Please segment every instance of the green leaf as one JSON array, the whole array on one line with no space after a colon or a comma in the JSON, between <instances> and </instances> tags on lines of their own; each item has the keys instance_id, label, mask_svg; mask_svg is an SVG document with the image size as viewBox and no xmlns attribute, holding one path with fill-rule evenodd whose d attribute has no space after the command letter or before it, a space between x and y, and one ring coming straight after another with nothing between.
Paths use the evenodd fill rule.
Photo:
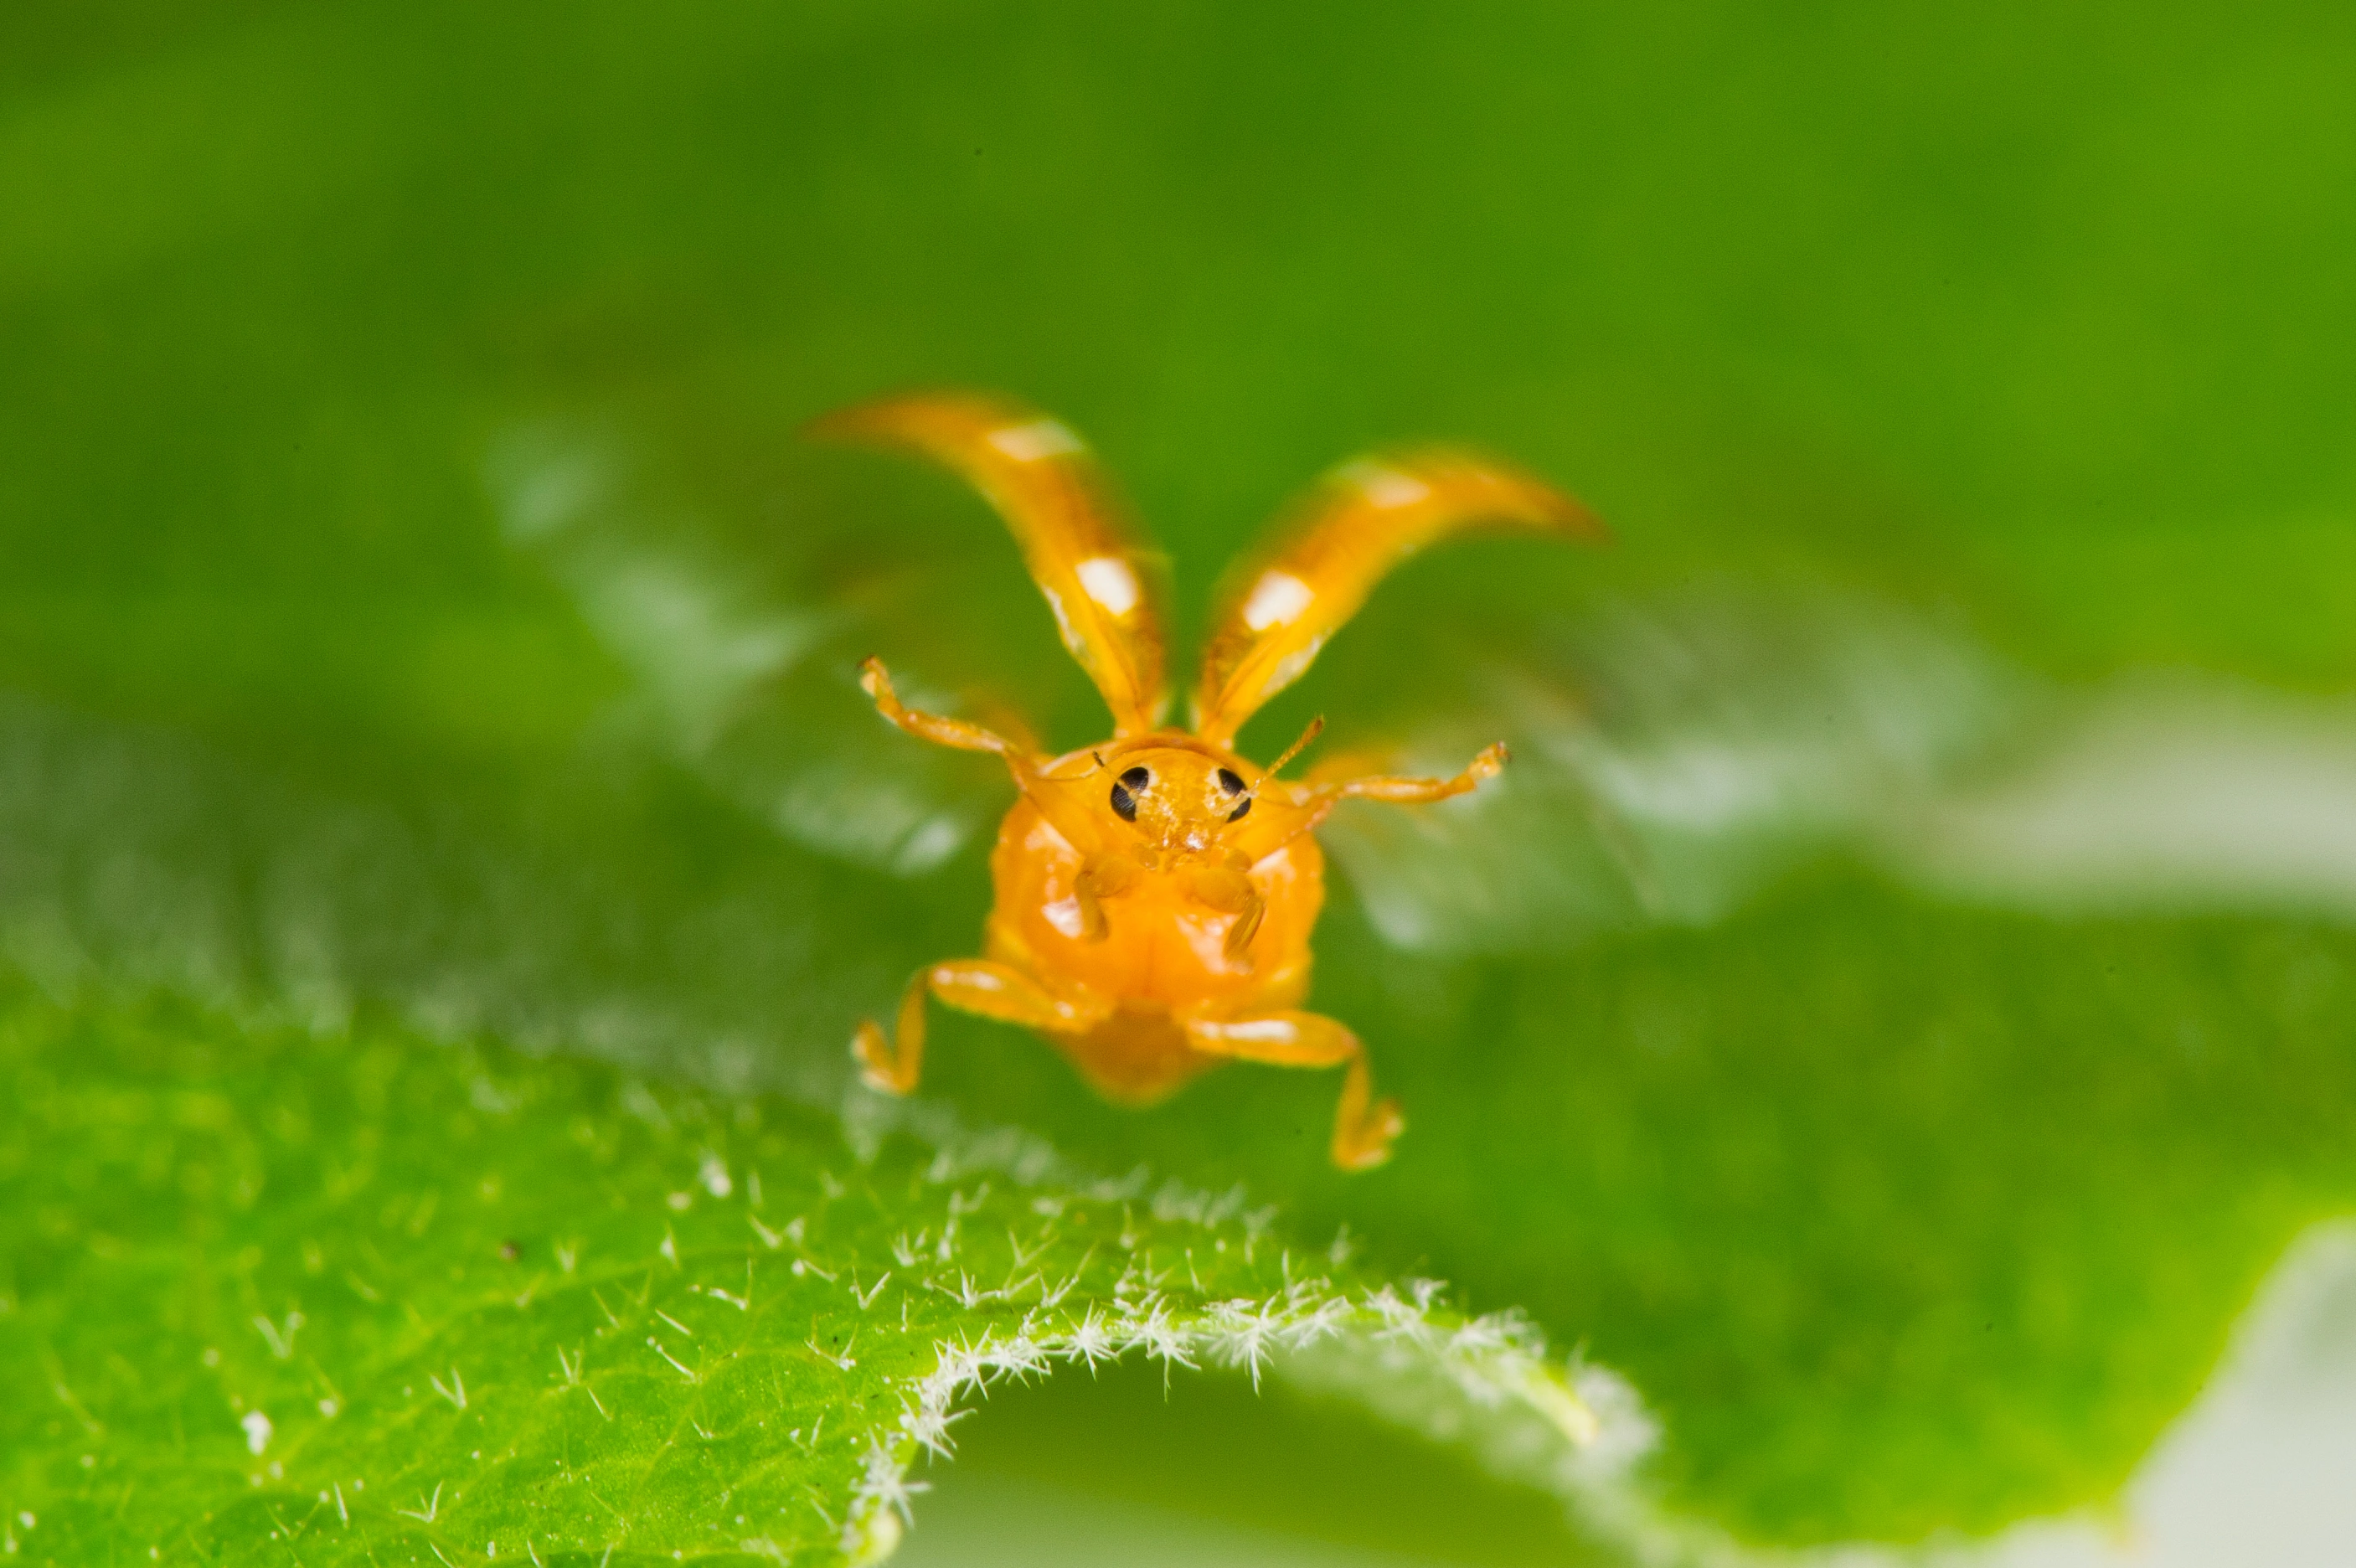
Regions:
<instances>
[{"instance_id":1,"label":"green leaf","mask_svg":"<svg viewBox=\"0 0 2356 1568\"><path fill-rule=\"evenodd\" d=\"M961 1399L993 1383L1139 1355L1184 1368L1312 1361L1327 1379L1422 1380L1466 1411L1518 1404L1564 1448L1593 1424L1524 1324L1470 1320L1286 1250L1237 1191L1215 1198L1172 1183L1076 1182L1032 1140L1002 1138L943 1147L875 1125L848 1142L833 1120L785 1103L663 1090L603 1067L423 1044L377 1023L339 1036L237 1026L184 1005L60 1007L15 985L4 1000L0 1242L10 1267L0 1305L0 1481L12 1501L8 1552L56 1564L155 1555L239 1560L277 1544L306 1560L865 1561L900 1538L918 1450L948 1453Z\"/></svg>"}]
</instances>

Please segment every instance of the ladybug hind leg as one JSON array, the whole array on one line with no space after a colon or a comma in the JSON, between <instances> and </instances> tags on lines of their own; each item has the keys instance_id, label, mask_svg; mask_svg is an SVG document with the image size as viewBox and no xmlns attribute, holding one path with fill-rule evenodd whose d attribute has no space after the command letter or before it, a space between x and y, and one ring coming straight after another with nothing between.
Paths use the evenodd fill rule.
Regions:
<instances>
[{"instance_id":1,"label":"ladybug hind leg","mask_svg":"<svg viewBox=\"0 0 2356 1568\"><path fill-rule=\"evenodd\" d=\"M1345 1069L1330 1148L1333 1164L1345 1170L1367 1170L1388 1160L1393 1140L1405 1129L1404 1118L1395 1099L1374 1101L1364 1046L1353 1031L1336 1020L1309 1012L1284 1010L1252 1015L1182 1017L1179 1021L1191 1048L1207 1054L1274 1065L1315 1068L1343 1065Z\"/></svg>"},{"instance_id":2,"label":"ladybug hind leg","mask_svg":"<svg viewBox=\"0 0 2356 1568\"><path fill-rule=\"evenodd\" d=\"M911 1092L919 1082L925 1045L926 993L955 1009L1039 1030L1081 1033L1105 1019L1111 1006L1087 995L1064 995L1050 991L1029 974L1005 963L981 959L958 959L926 966L910 978L898 1008L894 1043L873 1019L862 1020L853 1036L852 1051L865 1082L879 1090L900 1095Z\"/></svg>"}]
</instances>

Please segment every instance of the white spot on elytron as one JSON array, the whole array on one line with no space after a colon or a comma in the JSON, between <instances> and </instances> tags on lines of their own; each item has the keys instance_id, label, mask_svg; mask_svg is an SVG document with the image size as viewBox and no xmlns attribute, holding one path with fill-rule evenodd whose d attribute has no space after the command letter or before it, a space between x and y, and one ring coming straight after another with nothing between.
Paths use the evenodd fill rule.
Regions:
<instances>
[{"instance_id":1,"label":"white spot on elytron","mask_svg":"<svg viewBox=\"0 0 2356 1568\"><path fill-rule=\"evenodd\" d=\"M1256 632L1293 621L1313 600L1314 593L1305 582L1287 573L1271 569L1257 581L1245 605L1242 616L1248 628Z\"/></svg>"},{"instance_id":2,"label":"white spot on elytron","mask_svg":"<svg viewBox=\"0 0 2356 1568\"><path fill-rule=\"evenodd\" d=\"M1230 1023L1220 1026L1218 1032L1223 1036L1235 1039L1289 1042L1297 1037L1298 1030L1290 1021L1279 1018L1268 1018Z\"/></svg>"},{"instance_id":3,"label":"white spot on elytron","mask_svg":"<svg viewBox=\"0 0 2356 1568\"><path fill-rule=\"evenodd\" d=\"M1041 593L1046 601L1056 622L1060 636L1066 648L1077 656L1086 646L1078 637L1066 612L1061 597L1045 582L1039 584Z\"/></svg>"},{"instance_id":4,"label":"white spot on elytron","mask_svg":"<svg viewBox=\"0 0 2356 1568\"><path fill-rule=\"evenodd\" d=\"M241 1420L250 1454L258 1456L263 1453L273 1434L273 1423L264 1412L255 1410L247 1412Z\"/></svg>"},{"instance_id":5,"label":"white spot on elytron","mask_svg":"<svg viewBox=\"0 0 2356 1568\"><path fill-rule=\"evenodd\" d=\"M1042 418L1029 423L1000 428L988 437L989 444L1013 460L1026 463L1079 452L1085 446L1073 431L1053 418Z\"/></svg>"},{"instance_id":6,"label":"white spot on elytron","mask_svg":"<svg viewBox=\"0 0 2356 1568\"><path fill-rule=\"evenodd\" d=\"M1125 616L1139 604L1141 595L1138 579L1127 562L1116 556L1095 556L1078 563L1075 570L1087 593L1108 611L1116 616Z\"/></svg>"},{"instance_id":7,"label":"white spot on elytron","mask_svg":"<svg viewBox=\"0 0 2356 1568\"><path fill-rule=\"evenodd\" d=\"M1410 475L1383 464L1368 461L1360 461L1347 466L1343 471L1343 478L1356 488L1377 508L1391 510L1415 504L1430 498L1432 493L1430 486Z\"/></svg>"}]
</instances>

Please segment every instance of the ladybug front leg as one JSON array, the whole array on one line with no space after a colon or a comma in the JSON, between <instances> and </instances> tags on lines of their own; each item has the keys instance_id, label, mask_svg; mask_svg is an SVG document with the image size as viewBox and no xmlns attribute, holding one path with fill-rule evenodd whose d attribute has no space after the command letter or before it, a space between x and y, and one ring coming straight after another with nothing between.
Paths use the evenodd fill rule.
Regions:
<instances>
[{"instance_id":1,"label":"ladybug front leg","mask_svg":"<svg viewBox=\"0 0 2356 1568\"><path fill-rule=\"evenodd\" d=\"M987 959L961 959L935 963L916 972L904 992L896 1019L896 1047L872 1018L862 1022L855 1032L851 1051L866 1084L888 1093L907 1094L919 1082L926 1036L925 1001L927 991L948 1006L1038 1030L1074 1033L1085 1032L1111 1014L1111 1004L1087 993L1056 995L1021 970Z\"/></svg>"},{"instance_id":2,"label":"ladybug front leg","mask_svg":"<svg viewBox=\"0 0 2356 1568\"><path fill-rule=\"evenodd\" d=\"M1248 861L1242 865L1223 865L1198 869L1190 877L1189 890L1196 899L1220 913L1234 915L1223 943L1224 954L1230 960L1243 959L1266 911L1265 898L1248 877Z\"/></svg>"},{"instance_id":3,"label":"ladybug front leg","mask_svg":"<svg viewBox=\"0 0 2356 1568\"><path fill-rule=\"evenodd\" d=\"M1340 798L1362 798L1398 803L1423 803L1440 800L1471 791L1497 776L1509 757L1505 745L1497 742L1482 751L1463 771L1449 779L1376 776L1309 786L1312 791L1324 791Z\"/></svg>"},{"instance_id":4,"label":"ladybug front leg","mask_svg":"<svg viewBox=\"0 0 2356 1568\"><path fill-rule=\"evenodd\" d=\"M1269 1064L1311 1068L1346 1064L1344 1086L1336 1112L1331 1151L1333 1163L1344 1170L1365 1170L1387 1161L1393 1140L1405 1129L1404 1118L1395 1099L1372 1101L1371 1080L1362 1043L1351 1029L1334 1019L1301 1011L1285 1010L1242 1016L1185 1015L1177 1020L1191 1047L1204 1053Z\"/></svg>"},{"instance_id":5,"label":"ladybug front leg","mask_svg":"<svg viewBox=\"0 0 2356 1568\"><path fill-rule=\"evenodd\" d=\"M1026 746L969 722L905 708L900 702L888 672L879 658L869 657L860 665L860 684L884 718L906 733L948 748L997 754L1019 767L1030 762Z\"/></svg>"}]
</instances>

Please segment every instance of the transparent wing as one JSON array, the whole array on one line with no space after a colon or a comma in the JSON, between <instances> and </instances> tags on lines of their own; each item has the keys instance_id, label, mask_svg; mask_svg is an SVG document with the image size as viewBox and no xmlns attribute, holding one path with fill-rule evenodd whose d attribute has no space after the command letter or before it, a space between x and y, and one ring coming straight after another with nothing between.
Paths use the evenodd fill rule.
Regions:
<instances>
[{"instance_id":1,"label":"transparent wing","mask_svg":"<svg viewBox=\"0 0 2356 1568\"><path fill-rule=\"evenodd\" d=\"M1513 762L1478 791L1428 806L1344 800L1318 833L1378 932L1403 949L1454 953L1558 950L1604 929L1717 923L1795 867L1831 854L1919 865L1928 812L1997 758L2035 700L2013 674L1973 645L1901 609L1823 592L1758 596L1715 593L1602 607L1505 654L1461 665L1445 650L1430 656L1456 678L1398 720L1389 743L1372 742L1347 714L1336 722L1360 746L1325 758L1311 779L1364 772L1445 773L1478 744L1507 740Z\"/></svg>"},{"instance_id":2,"label":"transparent wing","mask_svg":"<svg viewBox=\"0 0 2356 1568\"><path fill-rule=\"evenodd\" d=\"M1585 508L1526 475L1465 453L1430 451L1391 457L1357 459L1335 470L1275 536L1275 542L1230 576L1219 596L1194 699L1194 729L1213 744L1227 745L1248 716L1303 672L1327 639L1355 613L1383 577L1419 550L1482 523L1496 523L1601 542L1607 532Z\"/></svg>"},{"instance_id":3,"label":"transparent wing","mask_svg":"<svg viewBox=\"0 0 2356 1568\"><path fill-rule=\"evenodd\" d=\"M664 472L665 439L618 418L589 424L557 420L518 426L498 443L487 473L509 542L570 594L588 628L627 677L623 694L597 724L601 743L651 746L784 837L829 855L907 876L928 873L987 833L1012 795L998 760L916 744L881 722L855 679L859 657L883 645L905 653L898 669L903 694L918 706L963 714L1006 734L1021 734L1020 719L989 705L980 693L926 674L963 670L957 644L925 635L941 618L929 576L916 573L879 589L868 573L863 592L802 575L742 548L743 535L713 522L711 511L750 513L749 499L701 495Z\"/></svg>"},{"instance_id":4,"label":"transparent wing","mask_svg":"<svg viewBox=\"0 0 2356 1568\"><path fill-rule=\"evenodd\" d=\"M1062 639L1111 708L1118 736L1146 733L1157 725L1165 708L1163 562L1118 508L1085 446L1064 424L1018 403L983 394L944 392L877 402L828 415L810 427L814 435L914 452L952 469L982 493L1014 535L1031 574L1055 616Z\"/></svg>"}]
</instances>

